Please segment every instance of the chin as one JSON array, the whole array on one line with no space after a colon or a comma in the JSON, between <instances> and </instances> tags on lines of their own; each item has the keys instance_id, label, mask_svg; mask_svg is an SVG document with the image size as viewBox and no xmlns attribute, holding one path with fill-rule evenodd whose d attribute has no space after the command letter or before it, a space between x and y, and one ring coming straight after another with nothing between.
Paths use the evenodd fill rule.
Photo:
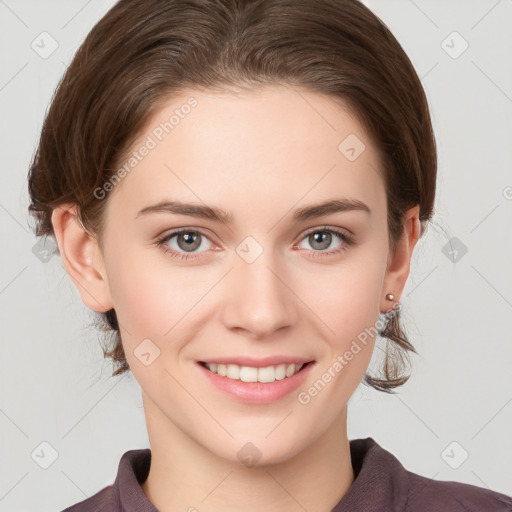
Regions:
<instances>
[{"instance_id":1,"label":"chin","mask_svg":"<svg viewBox=\"0 0 512 512\"><path fill-rule=\"evenodd\" d=\"M274 439L265 438L265 434L258 436L250 437L245 435L238 439L232 439L223 446L205 446L209 451L226 460L249 468L270 466L287 462L297 456L303 448L299 441L287 435L285 444L284 437L276 435Z\"/></svg>"}]
</instances>

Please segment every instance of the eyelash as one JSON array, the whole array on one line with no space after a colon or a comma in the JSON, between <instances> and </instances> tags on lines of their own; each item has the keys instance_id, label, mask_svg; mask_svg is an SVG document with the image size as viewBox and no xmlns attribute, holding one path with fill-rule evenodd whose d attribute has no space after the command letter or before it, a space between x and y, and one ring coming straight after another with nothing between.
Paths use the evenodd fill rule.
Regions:
<instances>
[{"instance_id":1,"label":"eyelash","mask_svg":"<svg viewBox=\"0 0 512 512\"><path fill-rule=\"evenodd\" d=\"M356 245L355 238L339 230L333 228L324 227L320 228L316 228L305 233L301 241L313 233L331 233L336 235L343 241L343 245L331 251L313 251L313 257L326 257L343 252L348 249L348 247ZM198 257L195 253L178 252L171 249L165 244L180 233L189 233L198 234L206 238L211 241L208 236L201 231L184 228L182 229L176 230L160 238L156 241L156 245L162 248L163 252L179 260L183 260L194 259Z\"/></svg>"}]
</instances>

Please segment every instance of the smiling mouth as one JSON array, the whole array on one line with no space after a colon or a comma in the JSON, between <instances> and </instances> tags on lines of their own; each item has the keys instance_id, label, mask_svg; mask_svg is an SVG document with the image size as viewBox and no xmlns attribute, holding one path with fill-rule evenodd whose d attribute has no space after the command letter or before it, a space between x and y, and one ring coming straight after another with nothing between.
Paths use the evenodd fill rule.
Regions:
<instances>
[{"instance_id":1,"label":"smiling mouth","mask_svg":"<svg viewBox=\"0 0 512 512\"><path fill-rule=\"evenodd\" d=\"M211 372L232 380L239 380L243 382L250 382L271 383L277 380L284 380L303 370L306 366L310 365L313 361L302 364L296 364L292 363L286 364L282 364L260 368L245 366L241 366L234 364L206 363L201 361L198 363Z\"/></svg>"}]
</instances>

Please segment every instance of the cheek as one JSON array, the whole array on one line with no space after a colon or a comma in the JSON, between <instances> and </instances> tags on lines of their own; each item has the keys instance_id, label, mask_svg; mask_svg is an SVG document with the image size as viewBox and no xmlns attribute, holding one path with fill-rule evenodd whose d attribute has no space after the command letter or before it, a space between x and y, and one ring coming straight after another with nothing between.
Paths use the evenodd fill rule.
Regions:
<instances>
[{"instance_id":1,"label":"cheek","mask_svg":"<svg viewBox=\"0 0 512 512\"><path fill-rule=\"evenodd\" d=\"M301 282L301 293L307 306L312 305L316 325L322 330L327 346L326 356L318 366L314 381L321 380L320 389L325 382L328 389L316 403L318 407L327 407L330 400L339 404L345 403L359 384L365 373L372 356L379 323L379 315L383 281L385 273L385 263L384 252L376 247L374 251L359 252L357 256L349 259L334 272L332 268L322 276L310 276Z\"/></svg>"},{"instance_id":2,"label":"cheek","mask_svg":"<svg viewBox=\"0 0 512 512\"><path fill-rule=\"evenodd\" d=\"M120 229L116 231L117 236L112 233L112 242L106 261L110 287L118 319L124 331L122 340L138 343L145 338L160 340L173 338L178 340L177 334L187 324L193 323L205 314L205 297L223 273L222 268L205 265L179 265L157 247L134 248L129 236L119 236ZM376 240L354 250L350 248L340 263L314 265L308 262L293 268L283 269L283 280L291 283L294 294L300 299L297 304L298 308L306 307L307 314L313 321L323 325L325 336L338 350L342 350L345 343L374 322L378 316L382 283L385 270L385 246ZM215 293L208 298L214 300Z\"/></svg>"},{"instance_id":3,"label":"cheek","mask_svg":"<svg viewBox=\"0 0 512 512\"><path fill-rule=\"evenodd\" d=\"M373 324L378 317L381 299L382 287L385 271L384 266L378 262L362 261L362 258L354 257L336 267L332 267L306 275L302 273L295 281L294 292L302 299L317 320L324 324L327 338L341 349L348 338L355 336L366 327Z\"/></svg>"},{"instance_id":4,"label":"cheek","mask_svg":"<svg viewBox=\"0 0 512 512\"><path fill-rule=\"evenodd\" d=\"M161 338L172 329L174 325L197 305L211 285L205 273L196 268L179 267L166 262L166 256L149 257L149 252L154 252L159 249L150 249L143 251L132 250L125 252L126 256L111 260L115 262L108 271L110 287L118 318L128 332L142 336Z\"/></svg>"},{"instance_id":5,"label":"cheek","mask_svg":"<svg viewBox=\"0 0 512 512\"><path fill-rule=\"evenodd\" d=\"M329 326L325 339L327 343L324 355L311 378L311 386L303 390L303 394L299 398L299 402L305 405L310 412L315 411L322 416L322 425L326 428L350 398L364 377L373 354L379 322L379 280L367 277L359 280L356 286L343 289L336 294L336 300L332 297L325 302L326 308L321 317L323 322Z\"/></svg>"}]
</instances>

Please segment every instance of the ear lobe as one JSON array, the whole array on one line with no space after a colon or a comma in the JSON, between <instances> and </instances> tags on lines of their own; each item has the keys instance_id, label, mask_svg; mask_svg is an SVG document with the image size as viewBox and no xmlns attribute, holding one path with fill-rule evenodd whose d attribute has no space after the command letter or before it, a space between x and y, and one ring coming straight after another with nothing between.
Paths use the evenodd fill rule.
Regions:
<instances>
[{"instance_id":1,"label":"ear lobe","mask_svg":"<svg viewBox=\"0 0 512 512\"><path fill-rule=\"evenodd\" d=\"M98 312L104 312L113 308L109 286L102 256L96 239L85 230L78 217L76 205L67 204L60 206L53 210L51 219L61 258L66 271L74 283L84 303L88 308Z\"/></svg>"},{"instance_id":2,"label":"ear lobe","mask_svg":"<svg viewBox=\"0 0 512 512\"><path fill-rule=\"evenodd\" d=\"M385 312L389 310L390 303L384 298L388 293L392 293L395 297L395 302L399 301L409 275L411 258L415 246L421 235L422 228L419 219L419 204L405 212L404 219L404 228L402 236L395 246L394 250L390 251L387 268L382 291L383 295L381 302L381 311Z\"/></svg>"}]
</instances>

